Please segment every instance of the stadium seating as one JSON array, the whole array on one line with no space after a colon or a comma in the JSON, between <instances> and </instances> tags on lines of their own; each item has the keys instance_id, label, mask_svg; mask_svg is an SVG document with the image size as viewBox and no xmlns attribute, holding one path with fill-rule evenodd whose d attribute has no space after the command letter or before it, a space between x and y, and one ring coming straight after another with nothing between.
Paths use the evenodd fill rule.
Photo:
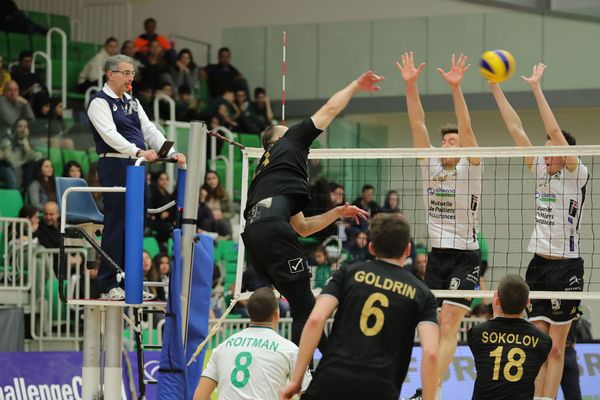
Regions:
<instances>
[{"instance_id":1,"label":"stadium seating","mask_svg":"<svg viewBox=\"0 0 600 400\"><path fill-rule=\"evenodd\" d=\"M23 200L19 191L15 189L0 189L0 197L3 201L0 201L0 217L15 218L18 216L19 211L23 205Z\"/></svg>"}]
</instances>

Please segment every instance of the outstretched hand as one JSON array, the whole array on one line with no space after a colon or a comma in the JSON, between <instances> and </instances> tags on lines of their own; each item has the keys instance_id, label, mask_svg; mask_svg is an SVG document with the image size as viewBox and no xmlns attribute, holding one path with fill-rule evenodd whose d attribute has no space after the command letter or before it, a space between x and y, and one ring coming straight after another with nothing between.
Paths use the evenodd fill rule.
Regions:
<instances>
[{"instance_id":1,"label":"outstretched hand","mask_svg":"<svg viewBox=\"0 0 600 400\"><path fill-rule=\"evenodd\" d=\"M375 73L369 70L361 75L356 81L357 86L359 90L369 92L378 91L382 89L374 84L385 79L383 76L376 75Z\"/></svg>"},{"instance_id":2,"label":"outstretched hand","mask_svg":"<svg viewBox=\"0 0 600 400\"><path fill-rule=\"evenodd\" d=\"M451 65L450 69L446 72L441 68L437 68L437 70L450 86L456 86L460 85L466 71L470 68L471 64L467 64L468 57L461 53L458 58L458 61L453 53L451 60Z\"/></svg>"},{"instance_id":3,"label":"outstretched hand","mask_svg":"<svg viewBox=\"0 0 600 400\"><path fill-rule=\"evenodd\" d=\"M338 212L339 217L349 218L353 218L357 226L360 222L360 219L367 220L369 215L367 211L363 210L358 207L348 204L350 203L345 203L344 205L336 207Z\"/></svg>"},{"instance_id":4,"label":"outstretched hand","mask_svg":"<svg viewBox=\"0 0 600 400\"><path fill-rule=\"evenodd\" d=\"M425 63L420 63L419 67L415 68L413 50L408 53L401 54L401 62L396 62L397 68L398 68L405 83L413 82L417 80L420 74L425 67Z\"/></svg>"},{"instance_id":5,"label":"outstretched hand","mask_svg":"<svg viewBox=\"0 0 600 400\"><path fill-rule=\"evenodd\" d=\"M521 78L531 86L535 86L540 84L544 71L547 67L548 66L542 63L538 63L538 64L533 66L532 75L529 77L521 76Z\"/></svg>"}]
</instances>

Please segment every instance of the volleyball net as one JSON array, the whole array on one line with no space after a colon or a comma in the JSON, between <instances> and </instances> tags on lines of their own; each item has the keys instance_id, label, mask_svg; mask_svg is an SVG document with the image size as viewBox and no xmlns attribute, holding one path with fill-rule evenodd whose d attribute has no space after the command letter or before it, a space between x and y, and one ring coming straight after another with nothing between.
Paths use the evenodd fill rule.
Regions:
<instances>
[{"instance_id":1,"label":"volleyball net","mask_svg":"<svg viewBox=\"0 0 600 400\"><path fill-rule=\"evenodd\" d=\"M438 217L450 232L461 223L459 214L474 211L477 221L478 233L473 232L482 251L482 258L487 267L484 276L488 290L474 291L446 290L433 292L439 297L490 297L500 280L508 274L515 273L524 277L529 263L533 256L530 243L536 222L550 226L550 236L563 231L569 246L577 246L584 263L583 292L531 292L531 298L573 299L600 299L600 249L595 246L600 234L600 155L600 146L580 146L560 147L543 146L525 148L511 147L406 149L313 149L309 157L309 170L313 199L304 214L324 212L329 192L326 182L335 182L343 187L345 200L351 203L361 197L361 189L372 186L374 195L372 199L382 207L387 194L393 191L397 193L398 202L397 207L406 217L411 226L412 239L419 252L430 250L435 241L430 236L428 220ZM467 210L460 210L456 204L456 218L446 214L465 182L455 181L455 188L450 183L432 187L422 184L430 178L422 167L442 158L480 158L483 168L481 176L468 176L467 186L479 179L482 193L470 202ZM544 157L563 157L576 154L587 169L585 178L576 183L582 192L567 193L564 199L557 198L552 191L543 188L535 173L536 165L531 170L524 162L524 157L535 157L535 163L544 163ZM309 263L314 265L313 253L316 247L339 247L337 252L328 251L329 259L339 257L334 263L334 268L353 261L346 251L355 241L358 230L351 223L340 221L325 234L318 234L313 238L303 241ZM241 232L244 224L243 215L248 187L257 161L263 154L263 149L247 148L243 151L241 215ZM242 276L246 266L244 246L240 238L235 294L239 296L242 286ZM553 244L565 238L548 237ZM414 260L408 260L407 267L414 268ZM550 173L547 181L558 178ZM565 215L559 219L553 215Z\"/></svg>"}]
</instances>

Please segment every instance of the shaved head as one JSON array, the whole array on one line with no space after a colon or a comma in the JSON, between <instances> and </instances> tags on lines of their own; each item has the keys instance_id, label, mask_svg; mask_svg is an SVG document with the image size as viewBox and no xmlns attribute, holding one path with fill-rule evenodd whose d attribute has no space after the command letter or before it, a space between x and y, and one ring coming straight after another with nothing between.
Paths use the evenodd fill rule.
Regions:
<instances>
[{"instance_id":1,"label":"shaved head","mask_svg":"<svg viewBox=\"0 0 600 400\"><path fill-rule=\"evenodd\" d=\"M287 132L288 129L289 128L281 125L275 125L267 128L261 135L261 140L264 150L267 150L270 145L278 140Z\"/></svg>"}]
</instances>

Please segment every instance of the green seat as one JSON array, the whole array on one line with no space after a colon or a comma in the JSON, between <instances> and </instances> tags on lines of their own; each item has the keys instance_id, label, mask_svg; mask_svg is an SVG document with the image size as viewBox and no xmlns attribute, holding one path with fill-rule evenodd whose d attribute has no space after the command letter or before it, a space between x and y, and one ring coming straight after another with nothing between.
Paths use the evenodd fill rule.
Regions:
<instances>
[{"instance_id":1,"label":"green seat","mask_svg":"<svg viewBox=\"0 0 600 400\"><path fill-rule=\"evenodd\" d=\"M9 50L10 50L9 57L10 60L17 60L20 52L25 51L31 51L31 43L29 35L25 34L9 32L7 35Z\"/></svg>"},{"instance_id":2,"label":"green seat","mask_svg":"<svg viewBox=\"0 0 600 400\"><path fill-rule=\"evenodd\" d=\"M9 57L8 44L8 40L4 31L0 31L0 55L3 55L4 58L3 63L5 66L6 69L8 65L8 63L13 60L10 60Z\"/></svg>"},{"instance_id":3,"label":"green seat","mask_svg":"<svg viewBox=\"0 0 600 400\"><path fill-rule=\"evenodd\" d=\"M245 147L262 148L261 140L259 135L255 134L239 134L239 142L245 146Z\"/></svg>"},{"instance_id":4,"label":"green seat","mask_svg":"<svg viewBox=\"0 0 600 400\"><path fill-rule=\"evenodd\" d=\"M49 25L49 17L47 13L41 12L31 11L27 11L27 15L31 20L37 24L46 27L50 26Z\"/></svg>"},{"instance_id":5,"label":"green seat","mask_svg":"<svg viewBox=\"0 0 600 400\"><path fill-rule=\"evenodd\" d=\"M69 40L71 36L71 30L69 17L64 15L51 14L49 15L50 19L50 26L53 27L57 27L63 30L67 36L67 40Z\"/></svg>"},{"instance_id":6,"label":"green seat","mask_svg":"<svg viewBox=\"0 0 600 400\"><path fill-rule=\"evenodd\" d=\"M160 249L158 241L153 237L144 237L143 242L143 249L149 253L152 259L153 258L160 252Z\"/></svg>"},{"instance_id":7,"label":"green seat","mask_svg":"<svg viewBox=\"0 0 600 400\"><path fill-rule=\"evenodd\" d=\"M231 147L227 144L224 144L221 148L220 155L221 155L228 158L229 156L229 147ZM235 149L234 150L234 160L237 161L241 161L242 159L242 153L237 148ZM240 140L240 135L236 133L232 133L233 135L233 140L238 142L241 143Z\"/></svg>"},{"instance_id":8,"label":"green seat","mask_svg":"<svg viewBox=\"0 0 600 400\"><path fill-rule=\"evenodd\" d=\"M45 157L49 158L53 166L54 172L54 176L61 176L64 165L63 155L60 148L55 148L51 147L49 157L48 156L48 148L44 147L35 147L35 150L41 153Z\"/></svg>"},{"instance_id":9,"label":"green seat","mask_svg":"<svg viewBox=\"0 0 600 400\"><path fill-rule=\"evenodd\" d=\"M51 313L52 313L51 319L54 321L59 319L59 315L62 321L65 321L67 318L67 304L63 303L60 301L58 289L59 289L59 282L57 278L51 278L46 281L45 290L45 297L46 301L52 305ZM63 281L63 289L66 289L68 281Z\"/></svg>"},{"instance_id":10,"label":"green seat","mask_svg":"<svg viewBox=\"0 0 600 400\"><path fill-rule=\"evenodd\" d=\"M189 143L189 134L190 130L187 128L180 127L176 127L176 137L175 141L176 145L175 146L178 152L183 152L181 153L187 154L188 153Z\"/></svg>"},{"instance_id":11,"label":"green seat","mask_svg":"<svg viewBox=\"0 0 600 400\"><path fill-rule=\"evenodd\" d=\"M84 42L74 42L70 45L73 50L74 54L72 54L76 59L76 60L84 65L100 50L97 44Z\"/></svg>"},{"instance_id":12,"label":"green seat","mask_svg":"<svg viewBox=\"0 0 600 400\"><path fill-rule=\"evenodd\" d=\"M89 161L90 164L98 162L99 158L98 154L94 151L88 151L88 155Z\"/></svg>"},{"instance_id":13,"label":"green seat","mask_svg":"<svg viewBox=\"0 0 600 400\"><path fill-rule=\"evenodd\" d=\"M35 35L34 34L31 38L32 44L32 50L33 52L38 51L46 52L46 50L47 40L45 36Z\"/></svg>"},{"instance_id":14,"label":"green seat","mask_svg":"<svg viewBox=\"0 0 600 400\"><path fill-rule=\"evenodd\" d=\"M237 262L237 252L238 254L237 246L233 240L220 240L216 242L216 246L214 254L214 259L220 261L220 260L227 261L232 261Z\"/></svg>"},{"instance_id":15,"label":"green seat","mask_svg":"<svg viewBox=\"0 0 600 400\"><path fill-rule=\"evenodd\" d=\"M23 205L23 200L20 193L18 189L0 189L0 197L3 201L0 201L0 217L13 218L17 218L19 211Z\"/></svg>"}]
</instances>

